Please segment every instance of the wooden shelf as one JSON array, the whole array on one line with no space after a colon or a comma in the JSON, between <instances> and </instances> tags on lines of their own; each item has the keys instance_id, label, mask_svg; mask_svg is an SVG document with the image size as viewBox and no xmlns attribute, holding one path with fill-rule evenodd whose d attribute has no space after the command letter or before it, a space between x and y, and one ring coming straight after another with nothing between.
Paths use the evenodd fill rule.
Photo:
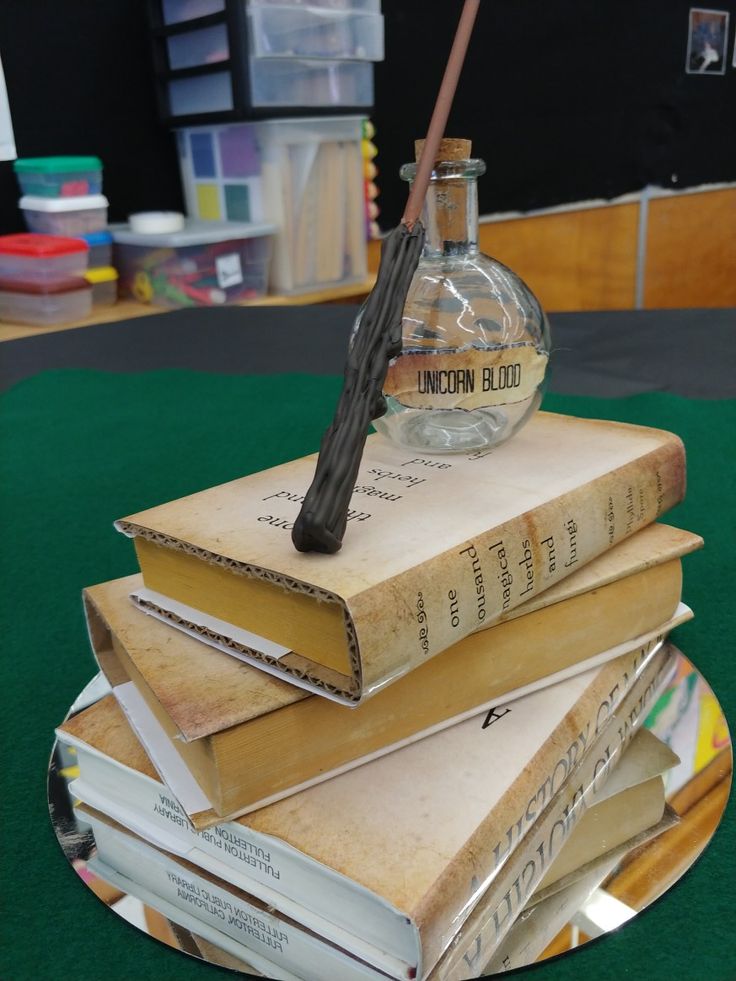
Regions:
<instances>
[{"instance_id":1,"label":"wooden shelf","mask_svg":"<svg viewBox=\"0 0 736 981\"><path fill-rule=\"evenodd\" d=\"M46 327L35 327L26 325L0 322L0 341L4 341L106 323L171 312L167 308L144 304L134 300L124 299L114 305L96 309L88 318L78 321ZM266 305L299 305L329 303L359 303L369 294L375 282L375 276L369 276L365 281L294 295L268 295L242 302L241 306Z\"/></svg>"}]
</instances>

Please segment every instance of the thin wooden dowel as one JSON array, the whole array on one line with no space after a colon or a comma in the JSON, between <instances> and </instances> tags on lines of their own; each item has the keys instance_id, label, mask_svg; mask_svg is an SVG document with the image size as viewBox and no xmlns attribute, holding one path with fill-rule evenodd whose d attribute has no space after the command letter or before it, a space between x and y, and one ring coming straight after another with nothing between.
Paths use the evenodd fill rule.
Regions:
<instances>
[{"instance_id":1,"label":"thin wooden dowel","mask_svg":"<svg viewBox=\"0 0 736 981\"><path fill-rule=\"evenodd\" d=\"M421 214L429 182L441 140L443 136L479 6L481 0L465 0L445 71L434 108L415 176L401 222L411 230Z\"/></svg>"}]
</instances>

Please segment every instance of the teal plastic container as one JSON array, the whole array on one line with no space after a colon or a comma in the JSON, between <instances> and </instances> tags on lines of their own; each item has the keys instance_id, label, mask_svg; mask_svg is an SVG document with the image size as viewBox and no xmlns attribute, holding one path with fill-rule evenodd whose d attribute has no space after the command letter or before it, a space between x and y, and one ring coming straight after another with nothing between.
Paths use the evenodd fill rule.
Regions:
<instances>
[{"instance_id":1,"label":"teal plastic container","mask_svg":"<svg viewBox=\"0 0 736 981\"><path fill-rule=\"evenodd\" d=\"M92 156L53 156L55 157L22 158L15 161L14 170L23 195L57 198L100 194L102 186L102 164L99 158Z\"/></svg>"}]
</instances>

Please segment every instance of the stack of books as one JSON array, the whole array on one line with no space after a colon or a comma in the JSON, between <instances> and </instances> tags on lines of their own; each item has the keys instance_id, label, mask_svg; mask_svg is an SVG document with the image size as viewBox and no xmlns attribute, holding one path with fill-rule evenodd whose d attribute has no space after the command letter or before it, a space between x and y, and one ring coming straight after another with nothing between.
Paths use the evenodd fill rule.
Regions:
<instances>
[{"instance_id":1,"label":"stack of books","mask_svg":"<svg viewBox=\"0 0 736 981\"><path fill-rule=\"evenodd\" d=\"M355 489L344 547L335 557L295 552L289 535L315 467L311 456L122 519L116 526L134 540L141 574L88 588L84 598L92 647L113 693L65 722L57 734L78 751L79 775L73 785L81 817L94 829L96 874L181 923L215 947L275 978L477 978L490 962L513 967L539 952L518 921L522 909L563 909L561 897L608 866L624 845L668 824L661 775L676 759L641 724L671 674L675 656L666 634L693 614L681 603L682 557L702 544L700 537L656 522L684 493L685 458L678 438L658 430L540 413L514 440L489 453L421 458L376 436L369 438Z\"/></svg>"}]
</instances>

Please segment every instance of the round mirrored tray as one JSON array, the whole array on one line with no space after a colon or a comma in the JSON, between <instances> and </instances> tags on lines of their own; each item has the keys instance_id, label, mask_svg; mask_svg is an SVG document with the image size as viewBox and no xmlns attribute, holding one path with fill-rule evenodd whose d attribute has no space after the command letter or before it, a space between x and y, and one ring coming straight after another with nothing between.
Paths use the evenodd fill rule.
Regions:
<instances>
[{"instance_id":1,"label":"round mirrored tray","mask_svg":"<svg viewBox=\"0 0 736 981\"><path fill-rule=\"evenodd\" d=\"M467 977L485 977L570 952L590 940L617 929L666 892L700 856L714 834L726 806L731 785L732 747L726 721L715 695L692 663L680 654L676 675L647 719L646 727L674 750L681 761L664 775L667 806L661 823L570 872L543 891L537 891L493 957L486 965L469 964ZM62 850L81 882L115 913L142 932L183 953L249 976L293 979L295 974L282 971L256 952L232 941L224 944L222 935L194 916L142 891L137 895L122 889L120 882L102 878L89 867L90 858L94 866L95 843L92 831L78 816L69 787L77 772L75 754L67 745L55 743L48 771L48 801L53 826ZM76 714L109 692L108 684L100 674L82 692L68 713Z\"/></svg>"}]
</instances>

